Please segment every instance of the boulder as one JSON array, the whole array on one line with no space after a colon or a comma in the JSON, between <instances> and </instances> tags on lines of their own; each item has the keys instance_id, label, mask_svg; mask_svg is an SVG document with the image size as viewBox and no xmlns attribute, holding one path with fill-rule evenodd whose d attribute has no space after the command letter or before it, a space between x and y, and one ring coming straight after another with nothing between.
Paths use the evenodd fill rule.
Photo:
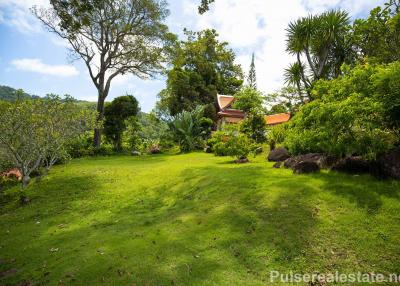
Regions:
<instances>
[{"instance_id":1,"label":"boulder","mask_svg":"<svg viewBox=\"0 0 400 286\"><path fill-rule=\"evenodd\" d=\"M289 158L284 161L284 167L288 168L292 168L298 163L303 161L304 162L316 162L320 169L324 169L332 167L336 161L335 157L328 156L324 154L320 153L309 153L307 154L295 156Z\"/></svg>"},{"instance_id":2,"label":"boulder","mask_svg":"<svg viewBox=\"0 0 400 286\"><path fill-rule=\"evenodd\" d=\"M142 154L138 151L132 151L131 154L133 156L139 156Z\"/></svg>"},{"instance_id":3,"label":"boulder","mask_svg":"<svg viewBox=\"0 0 400 286\"><path fill-rule=\"evenodd\" d=\"M364 159L360 156L353 156L351 157L347 157L338 161L332 168L332 170L349 173L352 174L357 174L370 173L371 167L371 163Z\"/></svg>"},{"instance_id":4,"label":"boulder","mask_svg":"<svg viewBox=\"0 0 400 286\"><path fill-rule=\"evenodd\" d=\"M279 161L284 161L288 158L290 157L289 153L287 149L282 147L281 147L271 150L270 152L267 159L268 159L268 161L278 162Z\"/></svg>"},{"instance_id":5,"label":"boulder","mask_svg":"<svg viewBox=\"0 0 400 286\"><path fill-rule=\"evenodd\" d=\"M299 161L297 157L298 156L294 156L289 158L284 161L284 167L287 168L293 168L295 164L297 164Z\"/></svg>"},{"instance_id":6,"label":"boulder","mask_svg":"<svg viewBox=\"0 0 400 286\"><path fill-rule=\"evenodd\" d=\"M371 169L372 173L377 174L382 177L389 177L397 179L400 179L400 149L396 149L398 150L393 150L381 155L377 158L376 162Z\"/></svg>"},{"instance_id":7,"label":"boulder","mask_svg":"<svg viewBox=\"0 0 400 286\"><path fill-rule=\"evenodd\" d=\"M293 173L298 174L305 174L317 172L321 169L320 168L316 162L308 161L303 161L296 163L293 167Z\"/></svg>"},{"instance_id":8,"label":"boulder","mask_svg":"<svg viewBox=\"0 0 400 286\"><path fill-rule=\"evenodd\" d=\"M239 157L239 158L235 160L235 163L248 163L249 161L247 157L243 156Z\"/></svg>"},{"instance_id":9,"label":"boulder","mask_svg":"<svg viewBox=\"0 0 400 286\"><path fill-rule=\"evenodd\" d=\"M280 168L282 163L283 162L276 162L273 166L273 168Z\"/></svg>"},{"instance_id":10,"label":"boulder","mask_svg":"<svg viewBox=\"0 0 400 286\"><path fill-rule=\"evenodd\" d=\"M212 149L211 146L207 146L204 148L204 152L207 153L212 153Z\"/></svg>"}]
</instances>

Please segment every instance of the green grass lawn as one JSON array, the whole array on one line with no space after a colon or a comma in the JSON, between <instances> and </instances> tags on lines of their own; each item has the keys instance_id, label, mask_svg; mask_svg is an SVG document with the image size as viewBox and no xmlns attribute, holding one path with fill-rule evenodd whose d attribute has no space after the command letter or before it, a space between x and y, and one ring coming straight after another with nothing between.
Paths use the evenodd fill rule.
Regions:
<instances>
[{"instance_id":1,"label":"green grass lawn","mask_svg":"<svg viewBox=\"0 0 400 286\"><path fill-rule=\"evenodd\" d=\"M120 156L78 159L64 166L57 166L39 182L33 182L26 192L32 202L22 207L18 202L20 191L18 186L1 195L0 226L0 285L17 285L23 281L38 285L269 285L270 270L329 273L337 270L345 273L362 272L400 273L400 182L376 180L368 176L355 176L323 172L313 175L293 175L290 170L273 168L261 155L248 164L236 165L229 158L200 153L181 155L163 155L139 157Z\"/></svg>"}]
</instances>

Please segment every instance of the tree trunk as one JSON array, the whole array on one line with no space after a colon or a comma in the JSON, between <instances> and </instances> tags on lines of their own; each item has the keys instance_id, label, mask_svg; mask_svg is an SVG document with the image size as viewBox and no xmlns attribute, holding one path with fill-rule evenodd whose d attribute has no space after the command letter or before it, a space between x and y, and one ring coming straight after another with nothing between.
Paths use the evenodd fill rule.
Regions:
<instances>
[{"instance_id":1,"label":"tree trunk","mask_svg":"<svg viewBox=\"0 0 400 286\"><path fill-rule=\"evenodd\" d=\"M22 187L23 189L26 188L29 183L30 179L29 175L24 175L22 181Z\"/></svg>"},{"instance_id":2,"label":"tree trunk","mask_svg":"<svg viewBox=\"0 0 400 286\"><path fill-rule=\"evenodd\" d=\"M97 106L98 117L97 118L97 123L101 124L102 120L103 122L104 114L104 103L105 99L104 92L99 91L98 101ZM102 129L100 128L95 128L94 133L94 147L99 148L101 145L101 141Z\"/></svg>"}]
</instances>

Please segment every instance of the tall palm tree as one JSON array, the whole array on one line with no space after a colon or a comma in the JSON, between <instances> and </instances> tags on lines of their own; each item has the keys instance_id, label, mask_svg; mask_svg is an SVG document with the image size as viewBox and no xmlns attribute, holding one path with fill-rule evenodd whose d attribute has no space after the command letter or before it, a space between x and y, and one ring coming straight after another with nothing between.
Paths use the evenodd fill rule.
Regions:
<instances>
[{"instance_id":1,"label":"tall palm tree","mask_svg":"<svg viewBox=\"0 0 400 286\"><path fill-rule=\"evenodd\" d=\"M327 78L333 74L332 69L344 63L345 58L333 65L332 60L336 58L332 54L338 52L341 46L345 43L344 39L349 29L349 17L347 12L339 10L332 10L315 16L311 15L299 19L290 23L287 29L287 51L291 54L297 56L297 65L303 66L301 59L304 55L308 64L307 68L312 72L312 80L308 79L304 73L305 68L300 75L302 79L304 86L309 87L309 83L320 78Z\"/></svg>"}]
</instances>

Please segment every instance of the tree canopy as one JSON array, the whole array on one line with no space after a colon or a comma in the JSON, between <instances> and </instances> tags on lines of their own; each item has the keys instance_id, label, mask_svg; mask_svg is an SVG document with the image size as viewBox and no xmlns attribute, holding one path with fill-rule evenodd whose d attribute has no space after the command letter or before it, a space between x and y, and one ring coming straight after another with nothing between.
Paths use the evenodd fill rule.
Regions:
<instances>
[{"instance_id":1,"label":"tree canopy","mask_svg":"<svg viewBox=\"0 0 400 286\"><path fill-rule=\"evenodd\" d=\"M112 102L105 107L105 111L104 132L107 139L113 143L114 149L120 151L122 148L122 136L127 127L126 122L127 118L133 117L137 115L139 111L139 104L135 97L131 95L116 97Z\"/></svg>"},{"instance_id":2,"label":"tree canopy","mask_svg":"<svg viewBox=\"0 0 400 286\"><path fill-rule=\"evenodd\" d=\"M163 23L168 15L167 3L163 0L106 0L102 1L94 0L84 0L80 1L70 0L51 0L51 8L42 8L34 7L33 12L44 24L48 29L67 41L75 58L83 60L87 67L91 78L98 92L98 101L97 110L99 114L99 121L103 119L104 113L104 103L110 89L112 80L117 76L122 74L131 73L141 78L147 78L164 69L162 63L166 61L165 47L174 36L168 33L168 27ZM94 139L95 146L99 147L101 140L101 130L96 128Z\"/></svg>"},{"instance_id":3,"label":"tree canopy","mask_svg":"<svg viewBox=\"0 0 400 286\"><path fill-rule=\"evenodd\" d=\"M366 19L359 19L354 22L353 26L354 36L354 40L358 49L363 57L368 57L379 63L388 63L400 60L400 2L392 0L383 7L385 8L377 7L370 12L370 16Z\"/></svg>"},{"instance_id":4,"label":"tree canopy","mask_svg":"<svg viewBox=\"0 0 400 286\"><path fill-rule=\"evenodd\" d=\"M199 32L193 32L185 30L187 41L176 42L176 50L173 55L172 67L167 73L167 87L159 94L160 100L157 107L164 110L172 116L184 111L190 111L194 109L199 105L205 105L205 116L216 120L217 94L233 94L239 90L243 80L243 74L240 65L235 64L235 53L229 48L227 43L218 41L218 33L214 30L206 30Z\"/></svg>"}]
</instances>

